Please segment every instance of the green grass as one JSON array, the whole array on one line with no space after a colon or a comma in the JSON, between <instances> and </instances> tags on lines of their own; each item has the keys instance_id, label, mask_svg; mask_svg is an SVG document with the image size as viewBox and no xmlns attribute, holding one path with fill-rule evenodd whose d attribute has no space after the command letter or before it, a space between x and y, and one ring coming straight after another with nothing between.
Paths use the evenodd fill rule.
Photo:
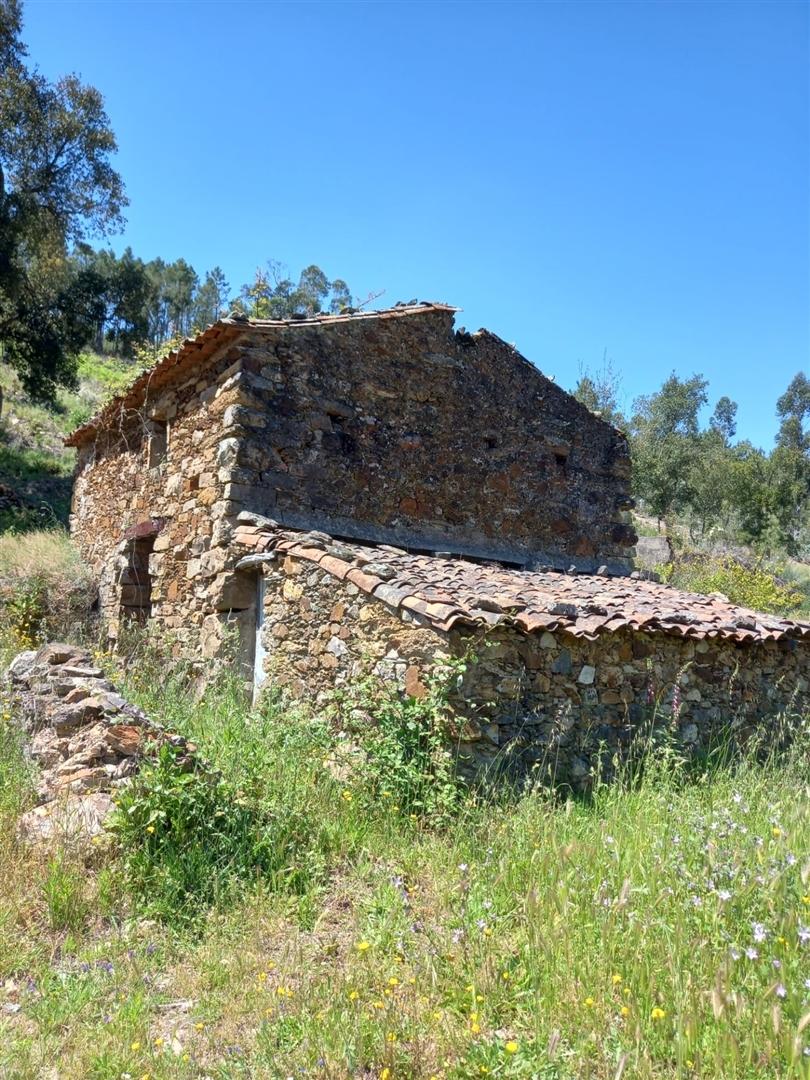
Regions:
<instances>
[{"instance_id":1,"label":"green grass","mask_svg":"<svg viewBox=\"0 0 810 1080\"><path fill-rule=\"evenodd\" d=\"M27 398L14 371L8 365L0 364L0 381L4 394L3 413L0 422L0 496L4 486L14 492L21 505L3 506L0 501L0 532L23 533L57 523L66 525L70 508L74 451L65 448L62 441L71 431L91 417L110 396L119 392L134 379L141 367L117 358L84 353L78 359L78 388L76 392L61 389L53 406L46 407Z\"/></svg>"},{"instance_id":2,"label":"green grass","mask_svg":"<svg viewBox=\"0 0 810 1080\"><path fill-rule=\"evenodd\" d=\"M640 784L599 788L591 801L556 801L541 790L470 798L443 827L406 813L364 769L362 746L346 746L321 719L288 710L278 699L251 713L228 681L197 701L183 672L142 654L127 674L127 691L170 728L191 738L220 779L208 826L191 817L192 851L176 845L183 808L146 784L134 804L159 812L87 851L30 852L12 839L24 768L18 740L0 741L0 875L0 1075L18 1080L40 1077L57 1061L60 1077L236 1078L301 1076L382 1078L553 1077L809 1077L810 943L801 944L810 921L810 813L806 773L807 737L780 761L742 761L693 776L667 755L651 762ZM202 897L142 888L137 869L174 867L189 857L228 886ZM248 832L258 827L274 857L261 874L229 860L232 836L220 817L238 807Z\"/></svg>"}]
</instances>

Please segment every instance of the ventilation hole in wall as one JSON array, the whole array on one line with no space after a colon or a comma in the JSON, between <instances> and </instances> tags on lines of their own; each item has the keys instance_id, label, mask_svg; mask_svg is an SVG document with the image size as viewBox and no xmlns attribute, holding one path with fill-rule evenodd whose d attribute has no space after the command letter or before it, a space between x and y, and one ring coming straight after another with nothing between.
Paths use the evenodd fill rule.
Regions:
<instances>
[{"instance_id":1,"label":"ventilation hole in wall","mask_svg":"<svg viewBox=\"0 0 810 1080\"><path fill-rule=\"evenodd\" d=\"M152 610L152 580L149 570L149 560L154 546L155 536L132 539L125 552L127 561L123 569L119 571L118 582L120 593L120 611L122 619L142 625L150 618Z\"/></svg>"},{"instance_id":2,"label":"ventilation hole in wall","mask_svg":"<svg viewBox=\"0 0 810 1080\"><path fill-rule=\"evenodd\" d=\"M155 467L164 461L168 446L168 424L164 421L156 419L149 422L147 442L147 463L149 468Z\"/></svg>"}]
</instances>

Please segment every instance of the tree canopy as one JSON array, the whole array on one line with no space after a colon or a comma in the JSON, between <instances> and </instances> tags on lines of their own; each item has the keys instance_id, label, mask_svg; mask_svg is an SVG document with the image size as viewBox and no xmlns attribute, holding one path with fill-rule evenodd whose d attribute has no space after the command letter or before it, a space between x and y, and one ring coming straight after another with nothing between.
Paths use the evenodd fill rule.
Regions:
<instances>
[{"instance_id":1,"label":"tree canopy","mask_svg":"<svg viewBox=\"0 0 810 1080\"><path fill-rule=\"evenodd\" d=\"M74 377L73 353L86 341L99 317L98 279L92 267L79 265L69 258L68 245L120 227L126 199L123 182L109 161L117 146L99 91L69 74L52 83L25 64L26 50L20 38L22 21L20 0L0 0L0 196L0 336L6 360L19 371L23 384L33 396L49 399L59 383L70 383Z\"/></svg>"}]
</instances>

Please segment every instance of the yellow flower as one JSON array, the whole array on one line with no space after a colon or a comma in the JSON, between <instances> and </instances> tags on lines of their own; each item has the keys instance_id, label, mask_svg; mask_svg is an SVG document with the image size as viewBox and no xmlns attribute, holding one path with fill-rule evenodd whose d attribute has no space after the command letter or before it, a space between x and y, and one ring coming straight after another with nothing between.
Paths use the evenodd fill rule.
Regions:
<instances>
[{"instance_id":1,"label":"yellow flower","mask_svg":"<svg viewBox=\"0 0 810 1080\"><path fill-rule=\"evenodd\" d=\"M584 1003L587 1008L592 1008L595 1003L593 997L587 996Z\"/></svg>"},{"instance_id":2,"label":"yellow flower","mask_svg":"<svg viewBox=\"0 0 810 1080\"><path fill-rule=\"evenodd\" d=\"M372 1007L376 1009L381 1010L385 1008L384 1002L379 1000L372 1003Z\"/></svg>"},{"instance_id":3,"label":"yellow flower","mask_svg":"<svg viewBox=\"0 0 810 1080\"><path fill-rule=\"evenodd\" d=\"M627 1005L623 1005L620 1010L621 1016L626 1018L630 1013L630 1009Z\"/></svg>"},{"instance_id":4,"label":"yellow flower","mask_svg":"<svg viewBox=\"0 0 810 1080\"><path fill-rule=\"evenodd\" d=\"M349 1000L354 1001L359 998L359 992L356 990L351 990L349 993Z\"/></svg>"},{"instance_id":5,"label":"yellow flower","mask_svg":"<svg viewBox=\"0 0 810 1080\"><path fill-rule=\"evenodd\" d=\"M197 1022L195 1025L195 1030L200 1031L204 1030L204 1024L201 1022Z\"/></svg>"},{"instance_id":6,"label":"yellow flower","mask_svg":"<svg viewBox=\"0 0 810 1080\"><path fill-rule=\"evenodd\" d=\"M629 987L625 986L623 989L623 993L625 997L629 997L631 994L631 990Z\"/></svg>"},{"instance_id":7,"label":"yellow flower","mask_svg":"<svg viewBox=\"0 0 810 1080\"><path fill-rule=\"evenodd\" d=\"M141 1044L138 1040L131 1043L130 1050L134 1053L138 1052L141 1048Z\"/></svg>"},{"instance_id":8,"label":"yellow flower","mask_svg":"<svg viewBox=\"0 0 810 1080\"><path fill-rule=\"evenodd\" d=\"M159 1037L155 1039L155 1046L157 1047L161 1047L164 1043L165 1039L164 1041L163 1037Z\"/></svg>"},{"instance_id":9,"label":"yellow flower","mask_svg":"<svg viewBox=\"0 0 810 1080\"><path fill-rule=\"evenodd\" d=\"M365 952L371 947L368 941L363 940L358 942L356 946L357 950L361 953Z\"/></svg>"},{"instance_id":10,"label":"yellow flower","mask_svg":"<svg viewBox=\"0 0 810 1080\"><path fill-rule=\"evenodd\" d=\"M511 977L510 973L508 971L504 971L501 976L504 981L508 981Z\"/></svg>"},{"instance_id":11,"label":"yellow flower","mask_svg":"<svg viewBox=\"0 0 810 1080\"><path fill-rule=\"evenodd\" d=\"M257 977L260 983L266 981L267 977L267 972L263 971L259 972Z\"/></svg>"},{"instance_id":12,"label":"yellow flower","mask_svg":"<svg viewBox=\"0 0 810 1080\"><path fill-rule=\"evenodd\" d=\"M388 986L395 987L399 985L399 980L395 977L391 977L388 981Z\"/></svg>"},{"instance_id":13,"label":"yellow flower","mask_svg":"<svg viewBox=\"0 0 810 1080\"><path fill-rule=\"evenodd\" d=\"M659 1007L654 1007L651 1012L651 1018L656 1021L665 1018L666 1014L665 1010Z\"/></svg>"},{"instance_id":14,"label":"yellow flower","mask_svg":"<svg viewBox=\"0 0 810 1080\"><path fill-rule=\"evenodd\" d=\"M778 827L774 826L771 831L773 836L776 840L782 836L782 830Z\"/></svg>"},{"instance_id":15,"label":"yellow flower","mask_svg":"<svg viewBox=\"0 0 810 1080\"><path fill-rule=\"evenodd\" d=\"M352 801L354 795L350 791L344 790L341 797L348 802Z\"/></svg>"},{"instance_id":16,"label":"yellow flower","mask_svg":"<svg viewBox=\"0 0 810 1080\"><path fill-rule=\"evenodd\" d=\"M619 974L612 974L612 982L614 986L621 984L623 980L622 976Z\"/></svg>"},{"instance_id":17,"label":"yellow flower","mask_svg":"<svg viewBox=\"0 0 810 1080\"><path fill-rule=\"evenodd\" d=\"M692 1069L694 1068L694 1061L690 1059L686 1059L685 1063L687 1068Z\"/></svg>"},{"instance_id":18,"label":"yellow flower","mask_svg":"<svg viewBox=\"0 0 810 1080\"><path fill-rule=\"evenodd\" d=\"M504 1044L504 1049L507 1054L516 1054L519 1048L517 1042L513 1040L509 1040Z\"/></svg>"},{"instance_id":19,"label":"yellow flower","mask_svg":"<svg viewBox=\"0 0 810 1080\"><path fill-rule=\"evenodd\" d=\"M391 1044L395 1043L398 1037L395 1033L391 1032L386 1035L386 1041Z\"/></svg>"},{"instance_id":20,"label":"yellow flower","mask_svg":"<svg viewBox=\"0 0 810 1080\"><path fill-rule=\"evenodd\" d=\"M155 831L155 826L153 825L148 825L145 831L150 834L153 834Z\"/></svg>"},{"instance_id":21,"label":"yellow flower","mask_svg":"<svg viewBox=\"0 0 810 1080\"><path fill-rule=\"evenodd\" d=\"M484 936L488 937L492 935L493 931L492 931L491 927L488 926L484 928L483 932Z\"/></svg>"},{"instance_id":22,"label":"yellow flower","mask_svg":"<svg viewBox=\"0 0 810 1080\"><path fill-rule=\"evenodd\" d=\"M432 1015L434 1020L439 1021L442 1019L442 1012L438 1011L434 1011Z\"/></svg>"},{"instance_id":23,"label":"yellow flower","mask_svg":"<svg viewBox=\"0 0 810 1080\"><path fill-rule=\"evenodd\" d=\"M472 1034L477 1035L481 1033L481 1026L477 1023L473 1023L471 1026L471 1030Z\"/></svg>"},{"instance_id":24,"label":"yellow flower","mask_svg":"<svg viewBox=\"0 0 810 1080\"><path fill-rule=\"evenodd\" d=\"M382 1070L380 1076L380 1080L390 1080L391 1072L390 1068L386 1067Z\"/></svg>"}]
</instances>

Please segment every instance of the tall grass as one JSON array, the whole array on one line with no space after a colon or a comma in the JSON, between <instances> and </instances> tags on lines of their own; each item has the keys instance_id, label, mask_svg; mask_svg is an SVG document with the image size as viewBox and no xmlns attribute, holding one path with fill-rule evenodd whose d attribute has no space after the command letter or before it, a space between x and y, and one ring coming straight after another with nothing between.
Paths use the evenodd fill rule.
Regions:
<instances>
[{"instance_id":1,"label":"tall grass","mask_svg":"<svg viewBox=\"0 0 810 1080\"><path fill-rule=\"evenodd\" d=\"M193 692L192 672L171 667L147 650L129 667L127 690L162 723L196 742L215 796L192 807L177 804L176 773L148 773L121 805L129 821L112 842L51 856L50 863L14 844L0 849L0 981L11 979L14 1012L0 1011L0 1076L38 1078L58 1060L60 1077L375 1077L733 1077L810 1077L810 826L807 731L779 758L727 760L695 775L664 749L651 756L641 774L597 787L589 801L561 801L541 790L470 795L457 814L435 828L429 817L406 814L372 773L360 739L349 744L320 719L289 710L276 698L257 711L246 709L238 683L226 677L200 700ZM0 804L14 782L0 767ZM0 752L11 761L20 750L0 743Z\"/></svg>"}]
</instances>

